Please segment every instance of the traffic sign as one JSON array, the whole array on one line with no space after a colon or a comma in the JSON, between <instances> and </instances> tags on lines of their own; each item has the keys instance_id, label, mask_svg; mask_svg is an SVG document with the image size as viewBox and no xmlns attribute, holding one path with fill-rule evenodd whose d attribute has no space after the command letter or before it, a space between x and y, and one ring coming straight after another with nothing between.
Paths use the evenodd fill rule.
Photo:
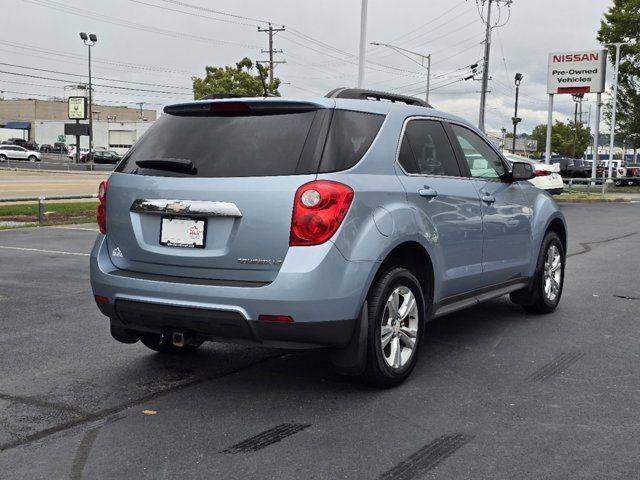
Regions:
<instances>
[{"instance_id":1,"label":"traffic sign","mask_svg":"<svg viewBox=\"0 0 640 480\"><path fill-rule=\"evenodd\" d=\"M66 141L66 136L64 135L58 135L57 140L58 142L65 143Z\"/></svg>"}]
</instances>

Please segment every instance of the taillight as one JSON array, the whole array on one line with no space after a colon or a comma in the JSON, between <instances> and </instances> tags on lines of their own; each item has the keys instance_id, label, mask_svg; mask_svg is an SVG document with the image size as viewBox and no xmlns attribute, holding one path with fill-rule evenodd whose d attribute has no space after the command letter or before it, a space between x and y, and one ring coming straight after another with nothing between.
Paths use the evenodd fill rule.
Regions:
<instances>
[{"instance_id":1,"label":"taillight","mask_svg":"<svg viewBox=\"0 0 640 480\"><path fill-rule=\"evenodd\" d=\"M543 170L537 169L535 171L535 176L546 176L551 175L551 172L547 170Z\"/></svg>"},{"instance_id":2,"label":"taillight","mask_svg":"<svg viewBox=\"0 0 640 480\"><path fill-rule=\"evenodd\" d=\"M305 246L322 244L333 236L346 215L354 196L354 192L350 187L337 182L321 180L308 183L298 188L295 196L290 235L290 246Z\"/></svg>"},{"instance_id":3,"label":"taillight","mask_svg":"<svg viewBox=\"0 0 640 480\"><path fill-rule=\"evenodd\" d=\"M98 192L98 196L99 204L97 210L97 221L99 230L101 234L106 234L106 205L107 185L108 185L107 181L102 181L99 186Z\"/></svg>"}]
</instances>

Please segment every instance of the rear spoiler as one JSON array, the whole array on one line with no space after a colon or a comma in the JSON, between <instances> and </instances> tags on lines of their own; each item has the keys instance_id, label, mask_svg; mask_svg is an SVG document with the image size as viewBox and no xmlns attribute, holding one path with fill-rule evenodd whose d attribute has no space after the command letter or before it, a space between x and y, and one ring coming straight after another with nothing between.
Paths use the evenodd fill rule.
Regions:
<instances>
[{"instance_id":1,"label":"rear spoiler","mask_svg":"<svg viewBox=\"0 0 640 480\"><path fill-rule=\"evenodd\" d=\"M166 106L163 110L166 114L177 116L245 116L302 113L309 112L324 108L324 107L315 103L292 101L234 100L228 101L193 102Z\"/></svg>"}]
</instances>

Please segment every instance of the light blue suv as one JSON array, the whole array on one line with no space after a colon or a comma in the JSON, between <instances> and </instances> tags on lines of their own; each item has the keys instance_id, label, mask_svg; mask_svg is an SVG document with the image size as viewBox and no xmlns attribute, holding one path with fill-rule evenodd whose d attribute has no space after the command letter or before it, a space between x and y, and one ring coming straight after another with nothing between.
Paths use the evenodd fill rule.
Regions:
<instances>
[{"instance_id":1,"label":"light blue suv","mask_svg":"<svg viewBox=\"0 0 640 480\"><path fill-rule=\"evenodd\" d=\"M232 98L197 101L165 107L164 114L132 148L100 189L98 216L100 232L91 255L91 283L99 310L110 318L113 338L124 343L140 342L159 352L187 352L207 341L236 342L280 348L330 347L332 360L341 373L361 376L372 385L391 386L403 381L414 368L427 321L505 294L529 312L548 313L556 308L562 295L567 232L564 217L552 198L526 181L534 175L529 164L507 162L482 133L461 119L429 107L414 98L353 89L339 89L316 101L274 98Z\"/></svg>"}]
</instances>

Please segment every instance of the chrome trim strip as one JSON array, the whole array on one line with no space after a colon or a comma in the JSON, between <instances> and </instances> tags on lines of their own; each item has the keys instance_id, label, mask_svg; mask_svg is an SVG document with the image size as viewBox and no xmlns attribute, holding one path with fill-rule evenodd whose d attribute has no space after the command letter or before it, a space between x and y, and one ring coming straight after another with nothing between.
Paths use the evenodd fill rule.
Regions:
<instances>
[{"instance_id":1,"label":"chrome trim strip","mask_svg":"<svg viewBox=\"0 0 640 480\"><path fill-rule=\"evenodd\" d=\"M136 199L130 207L130 211L138 213L173 215L188 215L198 217L242 217L242 213L234 203L213 201L178 200L164 199Z\"/></svg>"}]
</instances>

